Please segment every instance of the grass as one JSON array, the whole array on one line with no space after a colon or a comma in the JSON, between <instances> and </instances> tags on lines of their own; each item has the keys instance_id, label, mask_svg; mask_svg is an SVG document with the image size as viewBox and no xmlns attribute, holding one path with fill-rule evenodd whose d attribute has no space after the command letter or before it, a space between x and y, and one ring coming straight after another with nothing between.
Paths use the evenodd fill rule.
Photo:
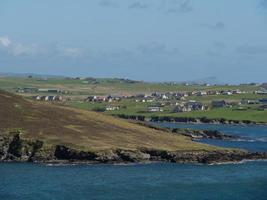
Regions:
<instances>
[{"instance_id":1,"label":"grass","mask_svg":"<svg viewBox=\"0 0 267 200\"><path fill-rule=\"evenodd\" d=\"M243 106L244 110L237 110L238 106L230 108L213 109L205 111L197 111L181 113L173 113L173 107L169 106L164 106L164 112L160 112L152 113L147 111L147 107L155 103L149 103L135 102L132 100L124 100L118 103L114 103L114 105L119 105L121 106L120 110L110 111L104 112L111 115L117 115L121 114L128 115L141 115L149 117L154 116L162 116L179 117L183 117L200 118L205 117L211 119L219 119L223 118L227 120L236 120L240 121L247 120L260 123L267 123L267 111L262 111L258 110L259 105L255 105ZM99 103L79 102L75 101L73 102L68 102L67 104L68 106L86 110L95 110L98 108L104 108L109 103Z\"/></svg>"},{"instance_id":2,"label":"grass","mask_svg":"<svg viewBox=\"0 0 267 200\"><path fill-rule=\"evenodd\" d=\"M107 103L87 103L82 101L86 96L94 94L97 95L120 94L132 94L145 93L149 94L156 91L159 92L171 92L201 90L222 90L239 89L243 91L247 91L250 93L231 95L216 95L197 97L199 96L192 96L187 98L187 100L194 100L199 101L208 106L212 100L223 100L238 102L244 99L254 99L267 98L267 95L261 95L253 94L253 91L261 89L260 87L253 85L247 85L233 86L229 85L221 86L199 86L195 85L191 86L187 86L180 84L155 83L135 82L131 83L118 79L96 79L98 84L89 81L89 83L84 83L84 80L79 80L59 78L49 78L46 80L40 80L40 78L6 77L0 77L0 89L4 89L9 91L14 92L16 87L57 88L71 92L65 95L73 100L67 103L68 106L85 110L95 110L104 109ZM112 103L112 104L121 106L121 109L116 111L108 111L104 113L111 114L142 115L148 116L157 115L162 116L193 117L222 118L233 120L249 120L257 122L267 122L266 111L259 111L255 108L249 109L245 111L237 111L233 109L224 109L204 111L199 111L187 113L172 113L173 107L169 106L164 106L164 112L152 113L147 112L147 107L156 103L138 103L133 100L124 100L118 103ZM27 94L22 95L29 97L37 94Z\"/></svg>"},{"instance_id":3,"label":"grass","mask_svg":"<svg viewBox=\"0 0 267 200\"><path fill-rule=\"evenodd\" d=\"M33 140L34 139L45 141L47 145L52 145L63 144L73 148L94 151L103 151L113 149L125 149L134 150L144 148L173 151L179 150L188 151L210 151L222 149L208 145L194 142L188 138L167 132L156 130L120 119L94 112L44 103L32 102L20 97L7 92L0 91L0 115L1 119L0 124L0 130L5 130L18 129L23 130L22 137Z\"/></svg>"},{"instance_id":4,"label":"grass","mask_svg":"<svg viewBox=\"0 0 267 200\"><path fill-rule=\"evenodd\" d=\"M84 83L84 80L69 79L61 78L48 78L47 80L43 80L39 78L12 77L0 77L0 89L13 90L17 87L28 87L51 88L57 88L68 91L73 92L77 94L81 93L86 94L131 94L146 93L148 94L154 92L171 92L184 91L207 90L222 90L239 89L245 91L252 91L259 90L260 87L252 85L230 86L226 85L222 86L201 86L197 85L187 86L180 84L176 84L172 85L167 83L158 83L136 82L130 83L117 79L96 79L97 84L94 82Z\"/></svg>"},{"instance_id":5,"label":"grass","mask_svg":"<svg viewBox=\"0 0 267 200\"><path fill-rule=\"evenodd\" d=\"M263 123L267 123L267 111L261 111L253 109L245 110L246 111L231 109L233 108L230 108L226 109L216 109L205 111L199 111L184 113L171 114L167 116L183 117L187 117L200 118L205 117L209 119L219 119L223 118L227 120L236 120L240 121L245 120L249 120L254 122Z\"/></svg>"}]
</instances>

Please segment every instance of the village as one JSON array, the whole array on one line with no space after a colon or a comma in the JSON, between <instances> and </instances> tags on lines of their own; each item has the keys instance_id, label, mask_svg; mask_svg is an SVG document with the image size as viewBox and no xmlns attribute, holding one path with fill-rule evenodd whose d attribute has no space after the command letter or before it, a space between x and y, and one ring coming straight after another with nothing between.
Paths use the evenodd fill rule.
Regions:
<instances>
[{"instance_id":1,"label":"village","mask_svg":"<svg viewBox=\"0 0 267 200\"><path fill-rule=\"evenodd\" d=\"M156 92L149 95L141 94L129 96L110 96L112 95L104 96L89 96L83 101L90 103L107 103L106 107L106 111L112 111L121 109L120 103L124 100L130 100L134 103L142 103L147 105L146 112L164 112L164 107L172 107L172 112L177 113L182 112L201 111L219 108L230 108L234 106L239 106L239 109L242 109L242 105L254 105L263 104L259 108L266 110L267 98L255 99L247 99L245 98L239 101L224 100L223 98L220 100L212 100L208 103L204 103L200 100L190 100L190 97L196 97L213 96L213 97L225 95L233 95L246 94L246 92L238 90L232 90L234 91L227 90L229 91L201 91L191 92L171 93L173 92L163 93ZM259 94L266 95L265 91L255 91L254 94Z\"/></svg>"},{"instance_id":2,"label":"village","mask_svg":"<svg viewBox=\"0 0 267 200\"><path fill-rule=\"evenodd\" d=\"M243 91L239 89L231 90L207 90L179 92L154 92L150 94L117 95L89 95L85 97L74 98L69 91L56 88L42 88L27 87L23 88L17 88L16 93L37 94L31 97L36 101L57 102L73 102L77 101L86 104L92 104L92 107L96 107L95 111L110 111L127 110L127 107L137 105L142 108L139 112L158 113L164 112L179 113L197 111L202 111L221 108L230 108L234 107L237 109L241 110L248 106L253 106L257 105L257 109L262 110L267 110L267 100L266 96L267 92L266 90L249 91ZM240 98L244 96L256 95L262 98ZM124 103L128 102L126 106Z\"/></svg>"}]
</instances>

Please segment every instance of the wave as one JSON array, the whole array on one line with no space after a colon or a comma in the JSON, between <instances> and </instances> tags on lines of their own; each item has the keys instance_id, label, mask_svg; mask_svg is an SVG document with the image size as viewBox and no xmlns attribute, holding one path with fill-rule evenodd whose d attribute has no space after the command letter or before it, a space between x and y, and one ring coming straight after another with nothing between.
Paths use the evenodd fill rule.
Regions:
<instances>
[{"instance_id":1,"label":"wave","mask_svg":"<svg viewBox=\"0 0 267 200\"><path fill-rule=\"evenodd\" d=\"M253 160L243 159L245 160L237 161L221 162L208 164L209 166L218 165L236 165L245 164L249 162L267 162L267 159L262 159L258 160L254 159L256 160L252 159Z\"/></svg>"},{"instance_id":2,"label":"wave","mask_svg":"<svg viewBox=\"0 0 267 200\"><path fill-rule=\"evenodd\" d=\"M244 142L263 142L263 143L267 142L267 137L262 137L250 138L246 137L242 137L240 138L231 140L231 141Z\"/></svg>"}]
</instances>

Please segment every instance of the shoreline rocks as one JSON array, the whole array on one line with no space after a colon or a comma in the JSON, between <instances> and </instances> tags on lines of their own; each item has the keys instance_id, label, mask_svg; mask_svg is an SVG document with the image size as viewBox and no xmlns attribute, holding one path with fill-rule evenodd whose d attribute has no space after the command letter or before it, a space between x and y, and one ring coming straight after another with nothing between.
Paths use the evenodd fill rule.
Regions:
<instances>
[{"instance_id":1,"label":"shoreline rocks","mask_svg":"<svg viewBox=\"0 0 267 200\"><path fill-rule=\"evenodd\" d=\"M159 162L188 163L193 163L212 164L216 163L239 162L243 160L260 160L267 159L267 153L263 152L252 153L240 150L202 151L177 151L171 152L163 150L151 149L128 150L122 149L118 149L106 151L93 152L89 151L84 151L71 148L64 145L57 145L48 149L45 148L45 144L41 141L29 141L21 138L18 132L10 137L6 136L0 136L0 161L5 162L28 162L51 163L66 163L64 164L77 163L113 164L134 163Z\"/></svg>"},{"instance_id":2,"label":"shoreline rocks","mask_svg":"<svg viewBox=\"0 0 267 200\"><path fill-rule=\"evenodd\" d=\"M242 125L267 125L267 123L263 122L257 122L249 120L228 120L223 118L217 119L211 119L204 117L197 118L191 117L182 117L162 116L154 116L148 117L141 115L130 115L120 114L116 114L112 116L114 116L125 119L127 119L145 122L145 121L150 122L167 122L182 123L201 124L223 124Z\"/></svg>"},{"instance_id":3,"label":"shoreline rocks","mask_svg":"<svg viewBox=\"0 0 267 200\"><path fill-rule=\"evenodd\" d=\"M183 129L172 129L171 131L174 133L180 134L191 138L192 140L207 139L227 140L239 140L244 138L239 136L233 135L225 134L219 131L215 130L201 130Z\"/></svg>"}]
</instances>

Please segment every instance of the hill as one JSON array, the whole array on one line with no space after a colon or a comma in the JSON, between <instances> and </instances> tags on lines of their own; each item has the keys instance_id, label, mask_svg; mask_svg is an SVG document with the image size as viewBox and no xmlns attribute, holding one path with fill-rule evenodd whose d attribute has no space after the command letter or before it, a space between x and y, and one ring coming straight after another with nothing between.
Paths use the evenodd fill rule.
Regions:
<instances>
[{"instance_id":1,"label":"hill","mask_svg":"<svg viewBox=\"0 0 267 200\"><path fill-rule=\"evenodd\" d=\"M86 150L103 150L116 148L131 149L135 149L144 147L151 148L155 148L167 150L193 150L208 149L212 147L195 143L183 137L160 131L151 129L131 123L98 113L76 109L44 103L33 102L26 100L21 97L5 92L0 92L0 114L1 118L0 129L5 130L22 130L23 136L25 138L37 139L46 141L52 144L61 144L68 145Z\"/></svg>"},{"instance_id":2,"label":"hill","mask_svg":"<svg viewBox=\"0 0 267 200\"><path fill-rule=\"evenodd\" d=\"M105 162L112 161L120 162L123 161L130 161L159 160L161 159L173 161L175 157L179 161L201 161L198 159L207 159L211 152L222 155L241 151L228 150L194 142L190 140L190 138L168 132L157 130L101 114L93 112L44 103L33 102L23 99L23 97L6 92L0 91L0 156L0 160L38 161L71 160L89 160ZM171 153L180 151L179 155Z\"/></svg>"}]
</instances>

